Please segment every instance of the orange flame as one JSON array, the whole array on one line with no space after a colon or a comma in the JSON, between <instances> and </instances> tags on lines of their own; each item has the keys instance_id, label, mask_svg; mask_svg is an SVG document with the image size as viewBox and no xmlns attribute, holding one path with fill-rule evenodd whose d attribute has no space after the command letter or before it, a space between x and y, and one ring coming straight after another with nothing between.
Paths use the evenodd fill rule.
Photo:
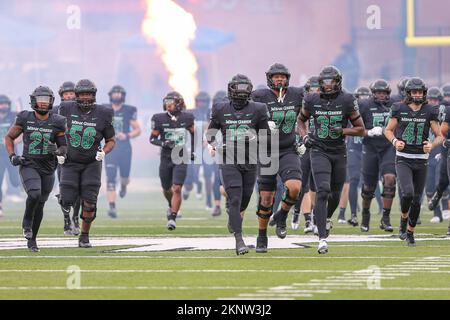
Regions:
<instances>
[{"instance_id":1,"label":"orange flame","mask_svg":"<svg viewBox=\"0 0 450 320\"><path fill-rule=\"evenodd\" d=\"M146 0L147 8L146 16L142 24L142 31L149 42L153 40L157 44L159 53L165 66L169 73L169 85L175 90L182 94L188 108L194 108L195 95L199 92L199 87L196 75L198 69L198 65L195 57L189 47L191 41L195 40L196 24L192 14L186 11L172 0Z\"/></svg>"}]
</instances>

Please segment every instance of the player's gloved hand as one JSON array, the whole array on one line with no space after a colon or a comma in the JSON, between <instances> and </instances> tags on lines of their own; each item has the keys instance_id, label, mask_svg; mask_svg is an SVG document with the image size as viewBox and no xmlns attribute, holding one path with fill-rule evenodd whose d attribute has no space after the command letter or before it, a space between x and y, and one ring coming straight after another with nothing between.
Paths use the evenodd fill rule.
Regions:
<instances>
[{"instance_id":1,"label":"player's gloved hand","mask_svg":"<svg viewBox=\"0 0 450 320\"><path fill-rule=\"evenodd\" d=\"M381 127L375 127L372 129L368 130L368 136L371 137L381 136L383 133L383 128Z\"/></svg>"},{"instance_id":2,"label":"player's gloved hand","mask_svg":"<svg viewBox=\"0 0 450 320\"><path fill-rule=\"evenodd\" d=\"M340 126L330 126L330 133L331 135L339 137L343 135L343 128Z\"/></svg>"},{"instance_id":3,"label":"player's gloved hand","mask_svg":"<svg viewBox=\"0 0 450 320\"><path fill-rule=\"evenodd\" d=\"M18 156L14 153L9 156L11 164L14 166L18 166L23 164L25 160L25 158L21 156Z\"/></svg>"},{"instance_id":4,"label":"player's gloved hand","mask_svg":"<svg viewBox=\"0 0 450 320\"><path fill-rule=\"evenodd\" d=\"M278 129L278 128L275 122L273 121L268 121L268 125L270 130L273 131L279 130Z\"/></svg>"},{"instance_id":5,"label":"player's gloved hand","mask_svg":"<svg viewBox=\"0 0 450 320\"><path fill-rule=\"evenodd\" d=\"M94 158L98 161L102 161L105 157L106 153L102 150L98 151L97 150L96 158Z\"/></svg>"},{"instance_id":6,"label":"player's gloved hand","mask_svg":"<svg viewBox=\"0 0 450 320\"><path fill-rule=\"evenodd\" d=\"M209 143L208 145L208 152L211 157L215 157L216 152L216 148L212 146Z\"/></svg>"},{"instance_id":7,"label":"player's gloved hand","mask_svg":"<svg viewBox=\"0 0 450 320\"><path fill-rule=\"evenodd\" d=\"M56 156L57 158L58 164L62 165L63 163L64 165L65 161L66 157L64 156Z\"/></svg>"},{"instance_id":8,"label":"player's gloved hand","mask_svg":"<svg viewBox=\"0 0 450 320\"><path fill-rule=\"evenodd\" d=\"M435 160L440 161L442 157L442 154L440 153L435 156Z\"/></svg>"},{"instance_id":9,"label":"player's gloved hand","mask_svg":"<svg viewBox=\"0 0 450 320\"><path fill-rule=\"evenodd\" d=\"M313 142L309 135L305 135L303 138L303 145L307 148L311 148L313 146Z\"/></svg>"},{"instance_id":10,"label":"player's gloved hand","mask_svg":"<svg viewBox=\"0 0 450 320\"><path fill-rule=\"evenodd\" d=\"M162 145L164 147L172 149L175 147L175 141L171 140L165 140Z\"/></svg>"},{"instance_id":11,"label":"player's gloved hand","mask_svg":"<svg viewBox=\"0 0 450 320\"><path fill-rule=\"evenodd\" d=\"M306 150L306 146L302 143L297 143L296 150L297 148L297 152L301 157L304 153L305 155Z\"/></svg>"},{"instance_id":12,"label":"player's gloved hand","mask_svg":"<svg viewBox=\"0 0 450 320\"><path fill-rule=\"evenodd\" d=\"M432 150L432 143L428 142L430 141L425 141L423 144L423 149L425 153L430 153Z\"/></svg>"}]
</instances>

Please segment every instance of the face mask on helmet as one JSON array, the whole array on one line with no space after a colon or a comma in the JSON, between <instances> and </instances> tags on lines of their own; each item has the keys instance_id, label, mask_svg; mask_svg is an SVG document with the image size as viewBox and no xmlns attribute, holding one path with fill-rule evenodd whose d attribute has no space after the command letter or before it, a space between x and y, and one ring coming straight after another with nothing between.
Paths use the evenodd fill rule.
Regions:
<instances>
[{"instance_id":1,"label":"face mask on helmet","mask_svg":"<svg viewBox=\"0 0 450 320\"><path fill-rule=\"evenodd\" d=\"M427 98L426 96L426 92L425 92L422 90L411 90L406 92L409 99L409 101L415 104L420 105L425 103Z\"/></svg>"},{"instance_id":2,"label":"face mask on helmet","mask_svg":"<svg viewBox=\"0 0 450 320\"><path fill-rule=\"evenodd\" d=\"M10 107L6 104L0 104L0 114L5 114L9 113L10 109Z\"/></svg>"},{"instance_id":3,"label":"face mask on helmet","mask_svg":"<svg viewBox=\"0 0 450 320\"><path fill-rule=\"evenodd\" d=\"M233 103L236 109L241 109L247 105L251 95L253 88L252 84L248 83L233 83L229 85L229 98Z\"/></svg>"},{"instance_id":4,"label":"face mask on helmet","mask_svg":"<svg viewBox=\"0 0 450 320\"><path fill-rule=\"evenodd\" d=\"M286 90L289 86L289 83L291 75L289 71L283 64L277 63L273 65L272 65L266 73L267 85L270 89L278 91L282 90Z\"/></svg>"},{"instance_id":5,"label":"face mask on helmet","mask_svg":"<svg viewBox=\"0 0 450 320\"><path fill-rule=\"evenodd\" d=\"M123 103L125 99L124 98L122 93L120 92L113 92L110 96L110 102L117 105Z\"/></svg>"},{"instance_id":6,"label":"face mask on helmet","mask_svg":"<svg viewBox=\"0 0 450 320\"><path fill-rule=\"evenodd\" d=\"M54 97L53 93L50 88L41 86L36 89L35 90L30 96L30 104L33 110L39 114L44 115L46 114L52 109L54 101Z\"/></svg>"},{"instance_id":7,"label":"face mask on helmet","mask_svg":"<svg viewBox=\"0 0 450 320\"><path fill-rule=\"evenodd\" d=\"M96 101L95 95L93 93L89 92L84 92L86 93L77 93L76 97L76 101L79 107L84 111L89 111L94 105Z\"/></svg>"}]
</instances>

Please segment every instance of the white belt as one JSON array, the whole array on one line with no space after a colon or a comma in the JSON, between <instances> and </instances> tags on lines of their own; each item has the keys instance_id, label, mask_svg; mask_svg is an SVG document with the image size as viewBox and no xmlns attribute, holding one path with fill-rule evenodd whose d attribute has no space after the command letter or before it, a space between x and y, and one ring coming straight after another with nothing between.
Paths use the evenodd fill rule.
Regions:
<instances>
[{"instance_id":1,"label":"white belt","mask_svg":"<svg viewBox=\"0 0 450 320\"><path fill-rule=\"evenodd\" d=\"M429 154L415 154L405 153L398 151L396 151L396 155L402 157L412 159L425 159L425 160L429 159Z\"/></svg>"}]
</instances>

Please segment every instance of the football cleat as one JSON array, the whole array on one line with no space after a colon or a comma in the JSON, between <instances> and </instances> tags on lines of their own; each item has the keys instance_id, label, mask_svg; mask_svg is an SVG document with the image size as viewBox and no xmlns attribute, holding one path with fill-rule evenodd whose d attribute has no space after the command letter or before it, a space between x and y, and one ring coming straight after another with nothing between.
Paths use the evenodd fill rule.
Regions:
<instances>
[{"instance_id":1,"label":"football cleat","mask_svg":"<svg viewBox=\"0 0 450 320\"><path fill-rule=\"evenodd\" d=\"M26 228L24 228L23 231L23 235L25 239L30 240L33 236L33 234L32 229Z\"/></svg>"},{"instance_id":2,"label":"football cleat","mask_svg":"<svg viewBox=\"0 0 450 320\"><path fill-rule=\"evenodd\" d=\"M268 243L268 238L267 236L263 237L262 236L258 236L257 239L256 249L256 253L267 253Z\"/></svg>"},{"instance_id":3,"label":"football cleat","mask_svg":"<svg viewBox=\"0 0 450 320\"><path fill-rule=\"evenodd\" d=\"M176 229L176 220L174 219L169 219L167 223L167 229L170 231L172 231Z\"/></svg>"},{"instance_id":4,"label":"football cleat","mask_svg":"<svg viewBox=\"0 0 450 320\"><path fill-rule=\"evenodd\" d=\"M201 200L203 197L202 193L196 193L196 198L197 200Z\"/></svg>"},{"instance_id":5,"label":"football cleat","mask_svg":"<svg viewBox=\"0 0 450 320\"><path fill-rule=\"evenodd\" d=\"M362 217L362 222L360 228L362 233L363 232L368 232L370 228L369 229L370 218L370 214L364 214L363 212Z\"/></svg>"},{"instance_id":6,"label":"football cleat","mask_svg":"<svg viewBox=\"0 0 450 320\"><path fill-rule=\"evenodd\" d=\"M350 219L346 222L354 227L357 227L359 224L357 217L358 216L352 216L351 219Z\"/></svg>"},{"instance_id":7,"label":"football cleat","mask_svg":"<svg viewBox=\"0 0 450 320\"><path fill-rule=\"evenodd\" d=\"M441 223L443 221L442 217L436 216L434 216L434 217L430 219L430 223L435 224Z\"/></svg>"},{"instance_id":8,"label":"football cleat","mask_svg":"<svg viewBox=\"0 0 450 320\"><path fill-rule=\"evenodd\" d=\"M292 219L291 226L293 230L298 230L300 225L299 222L299 218L300 214L298 213L294 213Z\"/></svg>"},{"instance_id":9,"label":"football cleat","mask_svg":"<svg viewBox=\"0 0 450 320\"><path fill-rule=\"evenodd\" d=\"M318 253L320 254L324 254L328 253L328 247L327 240L325 239L320 239L319 242L318 249Z\"/></svg>"},{"instance_id":10,"label":"football cleat","mask_svg":"<svg viewBox=\"0 0 450 320\"><path fill-rule=\"evenodd\" d=\"M72 219L73 224L72 225L72 234L76 236L79 236L80 232L79 217L77 216L73 216Z\"/></svg>"},{"instance_id":11,"label":"football cleat","mask_svg":"<svg viewBox=\"0 0 450 320\"><path fill-rule=\"evenodd\" d=\"M71 222L70 218L68 218L64 217L64 235L73 235Z\"/></svg>"},{"instance_id":12,"label":"football cleat","mask_svg":"<svg viewBox=\"0 0 450 320\"><path fill-rule=\"evenodd\" d=\"M116 219L118 217L117 213L117 209L115 208L110 208L108 211L108 216L113 219Z\"/></svg>"},{"instance_id":13,"label":"football cleat","mask_svg":"<svg viewBox=\"0 0 450 320\"><path fill-rule=\"evenodd\" d=\"M390 217L388 216L384 217L383 217L380 222L380 229L385 231L388 232L393 232L393 228L390 222Z\"/></svg>"},{"instance_id":14,"label":"football cleat","mask_svg":"<svg viewBox=\"0 0 450 320\"><path fill-rule=\"evenodd\" d=\"M304 230L303 230L305 234L308 234L315 231L314 230L315 227L311 221L306 221L305 224Z\"/></svg>"},{"instance_id":15,"label":"football cleat","mask_svg":"<svg viewBox=\"0 0 450 320\"><path fill-rule=\"evenodd\" d=\"M242 238L242 236L236 238L236 254L239 255L243 255L249 252L249 249L245 244Z\"/></svg>"},{"instance_id":16,"label":"football cleat","mask_svg":"<svg viewBox=\"0 0 450 320\"><path fill-rule=\"evenodd\" d=\"M27 246L30 252L40 252L40 250L37 245L37 243L35 239L28 239L27 244Z\"/></svg>"},{"instance_id":17,"label":"football cleat","mask_svg":"<svg viewBox=\"0 0 450 320\"><path fill-rule=\"evenodd\" d=\"M222 214L221 207L219 206L215 206L213 210L212 211L212 215L213 217L217 217L221 215Z\"/></svg>"},{"instance_id":18,"label":"football cleat","mask_svg":"<svg viewBox=\"0 0 450 320\"><path fill-rule=\"evenodd\" d=\"M183 189L182 196L183 196L183 200L187 200L189 198L190 192L190 191L185 190L187 189Z\"/></svg>"},{"instance_id":19,"label":"football cleat","mask_svg":"<svg viewBox=\"0 0 450 320\"><path fill-rule=\"evenodd\" d=\"M89 235L87 234L82 234L79 236L79 240L78 243L80 248L91 248L92 246L89 240Z\"/></svg>"},{"instance_id":20,"label":"football cleat","mask_svg":"<svg viewBox=\"0 0 450 320\"><path fill-rule=\"evenodd\" d=\"M435 192L432 197L429 201L428 204L428 208L430 211L434 211L434 210L439 204L439 202L442 196L442 194L436 191Z\"/></svg>"},{"instance_id":21,"label":"football cleat","mask_svg":"<svg viewBox=\"0 0 450 320\"><path fill-rule=\"evenodd\" d=\"M314 225L313 228L313 232L315 236L318 236L319 234L317 225Z\"/></svg>"},{"instance_id":22,"label":"football cleat","mask_svg":"<svg viewBox=\"0 0 450 320\"><path fill-rule=\"evenodd\" d=\"M402 219L400 220L399 233L399 237L401 240L405 240L406 239L407 227L408 220L406 219Z\"/></svg>"},{"instance_id":23,"label":"football cleat","mask_svg":"<svg viewBox=\"0 0 450 320\"><path fill-rule=\"evenodd\" d=\"M347 221L344 219L340 219L339 217L338 222L338 224L347 224Z\"/></svg>"},{"instance_id":24,"label":"football cleat","mask_svg":"<svg viewBox=\"0 0 450 320\"><path fill-rule=\"evenodd\" d=\"M416 242L414 238L414 233L408 231L407 233L406 231L406 240L407 246L411 247L415 247L416 246Z\"/></svg>"}]
</instances>

